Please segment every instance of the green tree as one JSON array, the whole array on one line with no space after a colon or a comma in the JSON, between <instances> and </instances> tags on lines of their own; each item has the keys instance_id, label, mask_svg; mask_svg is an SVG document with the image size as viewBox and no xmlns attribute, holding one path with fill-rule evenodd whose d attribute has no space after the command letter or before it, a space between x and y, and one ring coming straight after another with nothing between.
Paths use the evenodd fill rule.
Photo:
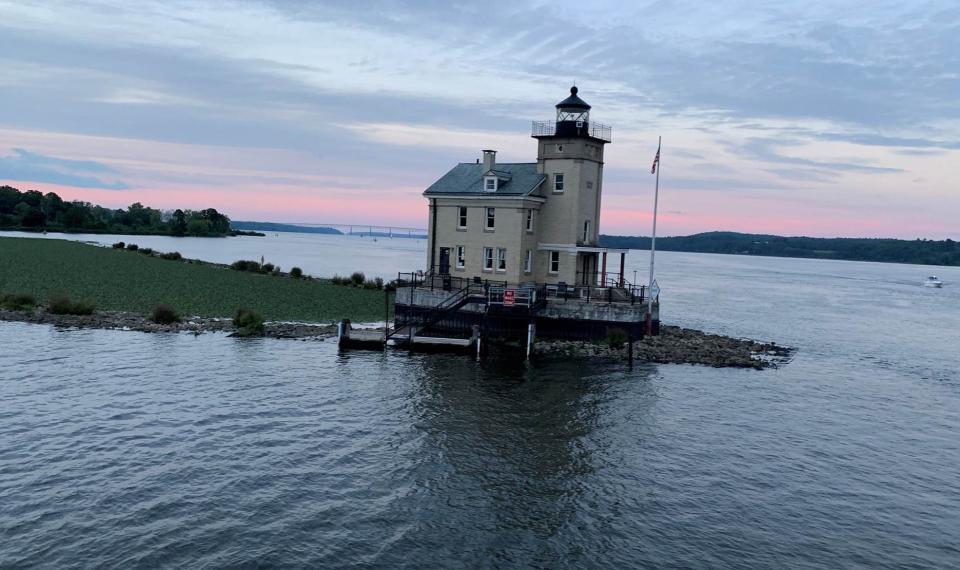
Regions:
<instances>
[{"instance_id":1,"label":"green tree","mask_svg":"<svg viewBox=\"0 0 960 570\"><path fill-rule=\"evenodd\" d=\"M42 212L24 201L16 205L15 209L16 218L21 226L28 228L35 228L42 227L45 222Z\"/></svg>"},{"instance_id":2,"label":"green tree","mask_svg":"<svg viewBox=\"0 0 960 570\"><path fill-rule=\"evenodd\" d=\"M177 209L174 213L170 223L171 227L171 234L180 236L185 235L187 231L187 221L186 216L183 210Z\"/></svg>"},{"instance_id":3,"label":"green tree","mask_svg":"<svg viewBox=\"0 0 960 570\"><path fill-rule=\"evenodd\" d=\"M187 224L187 234L195 236L206 236L210 235L212 230L211 223L209 220L198 217L192 217Z\"/></svg>"}]
</instances>

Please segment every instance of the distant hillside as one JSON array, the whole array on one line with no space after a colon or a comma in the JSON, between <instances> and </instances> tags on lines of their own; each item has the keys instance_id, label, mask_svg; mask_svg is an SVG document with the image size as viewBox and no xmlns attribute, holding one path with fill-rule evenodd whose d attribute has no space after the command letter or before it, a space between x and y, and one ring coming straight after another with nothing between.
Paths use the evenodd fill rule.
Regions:
<instances>
[{"instance_id":1,"label":"distant hillside","mask_svg":"<svg viewBox=\"0 0 960 570\"><path fill-rule=\"evenodd\" d=\"M238 230L248 230L264 232L291 232L321 234L344 235L339 230L328 227L321 227L301 226L289 224L268 222L242 221L231 221L231 228Z\"/></svg>"},{"instance_id":2,"label":"distant hillside","mask_svg":"<svg viewBox=\"0 0 960 570\"><path fill-rule=\"evenodd\" d=\"M687 236L657 238L657 250L711 253L846 260L960 266L960 243L949 239L941 241L862 238L826 238L794 237L726 232L708 232ZM604 247L638 249L649 249L651 239L647 237L600 235L600 245Z\"/></svg>"}]
</instances>

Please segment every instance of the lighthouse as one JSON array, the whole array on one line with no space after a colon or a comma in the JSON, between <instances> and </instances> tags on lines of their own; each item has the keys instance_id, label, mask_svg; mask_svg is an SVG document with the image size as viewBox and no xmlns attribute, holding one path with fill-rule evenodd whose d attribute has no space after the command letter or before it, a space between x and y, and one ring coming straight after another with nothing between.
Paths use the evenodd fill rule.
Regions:
<instances>
[{"instance_id":1,"label":"lighthouse","mask_svg":"<svg viewBox=\"0 0 960 570\"><path fill-rule=\"evenodd\" d=\"M586 286L623 285L623 251L615 250L621 256L619 274L607 275L607 255L612 251L598 246L599 218L601 206L604 146L611 141L611 128L592 120L590 105L580 97L578 88L573 86L568 96L555 105L554 120L533 122L531 135L537 142L537 162L498 162L496 150L487 149L473 161L458 164L423 192L429 203L428 265L430 274L518 283L562 284Z\"/></svg>"}]
</instances>

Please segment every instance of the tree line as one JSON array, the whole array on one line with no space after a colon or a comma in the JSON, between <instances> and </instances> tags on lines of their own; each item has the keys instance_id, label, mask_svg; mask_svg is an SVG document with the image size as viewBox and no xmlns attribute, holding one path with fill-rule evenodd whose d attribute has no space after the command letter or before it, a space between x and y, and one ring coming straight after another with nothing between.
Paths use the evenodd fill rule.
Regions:
<instances>
[{"instance_id":1,"label":"tree line","mask_svg":"<svg viewBox=\"0 0 960 570\"><path fill-rule=\"evenodd\" d=\"M43 193L36 190L21 191L10 186L0 186L0 229L36 231L43 230L73 232L135 234L152 234L182 236L201 236L214 237L228 235L231 231L229 218L212 208L201 210L184 210L180 209L164 211L144 206L139 201L124 209L111 209L78 200L66 201L53 192Z\"/></svg>"},{"instance_id":2,"label":"tree line","mask_svg":"<svg viewBox=\"0 0 960 570\"><path fill-rule=\"evenodd\" d=\"M657 237L657 250L692 252L827 259L960 266L960 242L948 239L938 241L922 239L910 240L870 238L833 238L789 237L729 232L709 232L687 236ZM651 244L650 237L600 235L600 245L604 247L638 249L649 249Z\"/></svg>"}]
</instances>

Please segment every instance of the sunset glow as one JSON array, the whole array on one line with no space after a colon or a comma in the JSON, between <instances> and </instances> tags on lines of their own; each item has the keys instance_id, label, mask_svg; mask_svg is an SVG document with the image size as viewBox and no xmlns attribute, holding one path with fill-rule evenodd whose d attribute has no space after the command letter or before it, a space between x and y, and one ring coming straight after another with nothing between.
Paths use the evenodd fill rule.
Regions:
<instances>
[{"instance_id":1,"label":"sunset glow","mask_svg":"<svg viewBox=\"0 0 960 570\"><path fill-rule=\"evenodd\" d=\"M489 7L481 30L473 7L410 7L402 15L386 4L374 8L288 7L262 0L223 4L154 4L138 9L106 0L95 10L72 3L46 3L43 7L0 0L0 27L6 46L0 61L0 184L56 192L64 197L119 208L138 201L161 209L214 207L237 220L318 223L348 223L426 227L426 203L420 192L459 162L474 162L483 147L498 149L498 162L535 161L537 143L529 138L529 121L551 118L554 106L575 79L598 120L613 126L613 143L607 147L601 232L622 235L649 235L654 182L649 170L658 135L663 137L660 233L671 236L718 230L797 235L960 238L960 194L955 190L960 161L960 106L956 103L959 13L949 2L909 8L877 5L868 16L836 9L835 2L783 3L776 8L747 10L736 2L705 11L681 1L651 17L630 3L569 4L511 3ZM931 38L940 38L953 49L937 48ZM441 33L423 33L426 20ZM659 42L665 34L683 41Z\"/></svg>"}]
</instances>

